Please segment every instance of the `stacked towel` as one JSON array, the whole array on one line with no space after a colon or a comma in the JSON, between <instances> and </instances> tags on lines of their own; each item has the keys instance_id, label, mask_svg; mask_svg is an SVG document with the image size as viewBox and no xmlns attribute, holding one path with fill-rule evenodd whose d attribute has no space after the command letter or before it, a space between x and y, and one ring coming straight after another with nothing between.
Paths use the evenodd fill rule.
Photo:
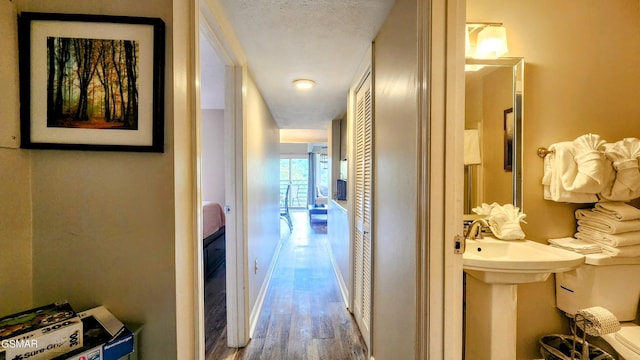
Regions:
<instances>
[{"instance_id":1,"label":"stacked towel","mask_svg":"<svg viewBox=\"0 0 640 360\"><path fill-rule=\"evenodd\" d=\"M577 138L573 141L554 144L549 147L550 153L544 158L544 173L542 181L544 188L544 199L561 202L582 203L593 203L599 200L598 194L605 190L613 181L614 176L610 161L604 156L604 147L605 141L600 139L599 135L587 134Z\"/></svg>"},{"instance_id":2,"label":"stacked towel","mask_svg":"<svg viewBox=\"0 0 640 360\"><path fill-rule=\"evenodd\" d=\"M589 254L598 253L602 252L601 246L596 244L574 238L570 237L550 239L548 241L551 246L575 252L582 254Z\"/></svg>"},{"instance_id":3,"label":"stacked towel","mask_svg":"<svg viewBox=\"0 0 640 360\"><path fill-rule=\"evenodd\" d=\"M593 210L608 216L616 220L629 220L640 219L640 210L632 206L622 202L603 202L596 204Z\"/></svg>"},{"instance_id":4,"label":"stacked towel","mask_svg":"<svg viewBox=\"0 0 640 360\"><path fill-rule=\"evenodd\" d=\"M575 216L578 221L578 226L582 226L605 233L612 234L616 234L634 231L640 231L640 219L626 220L621 221L612 219L609 217L598 212L587 209L579 209L575 211Z\"/></svg>"},{"instance_id":5,"label":"stacked towel","mask_svg":"<svg viewBox=\"0 0 640 360\"><path fill-rule=\"evenodd\" d=\"M591 209L579 209L575 211L578 227L578 232L574 235L577 239L600 245L603 251L613 256L624 257L633 257L640 256L640 211L632 206L622 203L612 203L606 204L604 203Z\"/></svg>"}]
</instances>

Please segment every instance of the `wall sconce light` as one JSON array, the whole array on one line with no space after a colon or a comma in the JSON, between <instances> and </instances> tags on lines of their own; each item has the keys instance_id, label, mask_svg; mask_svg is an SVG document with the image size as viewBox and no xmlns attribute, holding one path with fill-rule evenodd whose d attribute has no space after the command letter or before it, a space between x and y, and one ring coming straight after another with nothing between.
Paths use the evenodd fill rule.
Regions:
<instances>
[{"instance_id":1,"label":"wall sconce light","mask_svg":"<svg viewBox=\"0 0 640 360\"><path fill-rule=\"evenodd\" d=\"M501 23L466 23L465 45L466 57L480 59L495 59L500 57L508 52L506 29Z\"/></svg>"}]
</instances>

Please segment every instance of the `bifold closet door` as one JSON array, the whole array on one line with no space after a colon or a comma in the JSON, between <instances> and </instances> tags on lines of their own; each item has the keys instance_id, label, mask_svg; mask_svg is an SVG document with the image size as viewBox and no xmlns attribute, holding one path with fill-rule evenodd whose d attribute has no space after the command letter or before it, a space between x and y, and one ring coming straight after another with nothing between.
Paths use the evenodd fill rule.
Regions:
<instances>
[{"instance_id":1,"label":"bifold closet door","mask_svg":"<svg viewBox=\"0 0 640 360\"><path fill-rule=\"evenodd\" d=\"M354 315L367 346L370 346L369 342L370 336L372 304L372 236L371 231L372 209L372 187L373 129L371 75L367 74L356 94L355 139L355 174L354 211L355 215L354 242Z\"/></svg>"}]
</instances>

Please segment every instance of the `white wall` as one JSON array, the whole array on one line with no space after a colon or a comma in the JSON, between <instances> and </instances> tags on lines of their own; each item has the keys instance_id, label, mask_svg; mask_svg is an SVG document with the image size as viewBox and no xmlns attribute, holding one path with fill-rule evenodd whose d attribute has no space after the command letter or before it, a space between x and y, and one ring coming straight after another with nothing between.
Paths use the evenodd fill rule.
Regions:
<instances>
[{"instance_id":1,"label":"white wall","mask_svg":"<svg viewBox=\"0 0 640 360\"><path fill-rule=\"evenodd\" d=\"M245 229L248 245L247 252L248 266L249 308L253 310L260 290L265 280L265 276L273 257L280 238L279 215L279 130L252 77L245 71L244 84L246 91L244 103L245 116L244 129L245 172L246 176L245 187ZM258 266L258 271L254 272L254 265L257 260Z\"/></svg>"},{"instance_id":2,"label":"white wall","mask_svg":"<svg viewBox=\"0 0 640 360\"><path fill-rule=\"evenodd\" d=\"M414 359L416 319L416 258L417 138L417 99L416 95L417 63L417 2L413 0L397 0L375 40L374 55L374 185L374 224L373 235L374 251L373 326L373 354L377 360L404 359Z\"/></svg>"},{"instance_id":3,"label":"white wall","mask_svg":"<svg viewBox=\"0 0 640 360\"><path fill-rule=\"evenodd\" d=\"M101 304L107 306L120 320L145 323L141 341L141 354L148 359L173 358L177 356L176 335L176 282L174 222L173 141L172 92L173 84L172 59L172 2L168 0L149 0L137 2L117 0L107 2L99 1L62 0L40 1L16 1L18 10L27 11L146 16L163 18L167 26L165 61L165 154L150 154L118 152L54 151L50 150L32 151L19 150L22 154L16 156L16 174L7 179L2 178L2 185L18 181L23 182L14 189L19 190L29 183L23 168L26 159L31 156L31 196L33 207L33 233L32 248L33 288L32 305L36 306L66 298L78 310ZM27 207L18 207L15 217L26 215ZM19 254L26 262L29 256Z\"/></svg>"},{"instance_id":4,"label":"white wall","mask_svg":"<svg viewBox=\"0 0 640 360\"><path fill-rule=\"evenodd\" d=\"M224 110L220 109L202 109L202 129L201 133L202 139L202 194L203 200L214 201L224 205L225 203L225 163L224 114Z\"/></svg>"},{"instance_id":5,"label":"white wall","mask_svg":"<svg viewBox=\"0 0 640 360\"><path fill-rule=\"evenodd\" d=\"M579 205L564 204L544 200L540 183L542 175L542 160L536 156L536 148L557 142L570 140L589 132L599 134L608 141L616 141L625 137L640 137L640 103L636 95L640 93L640 67L636 64L640 54L640 3L636 0L624 0L613 3L590 0L516 2L505 0L467 0L467 20L472 21L502 21L508 29L510 56L523 56L525 60L524 149L524 207L527 223L522 226L528 238L541 242L554 237L571 236L575 230L573 212ZM536 344L540 335L568 330L564 319L555 308L554 282L551 278L546 283L519 285L518 334L518 358L539 357Z\"/></svg>"}]
</instances>

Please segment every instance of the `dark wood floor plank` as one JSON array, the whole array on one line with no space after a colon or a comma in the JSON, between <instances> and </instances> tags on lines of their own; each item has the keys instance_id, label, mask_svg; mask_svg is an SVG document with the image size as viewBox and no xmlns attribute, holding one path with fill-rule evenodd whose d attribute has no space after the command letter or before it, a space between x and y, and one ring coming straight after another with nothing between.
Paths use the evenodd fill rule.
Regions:
<instances>
[{"instance_id":1,"label":"dark wood floor plank","mask_svg":"<svg viewBox=\"0 0 640 360\"><path fill-rule=\"evenodd\" d=\"M250 343L245 348L239 349L220 348L220 342L209 339L215 335L207 333L207 360L220 359L257 360L337 360L346 359L365 360L367 351L354 320L344 305L329 256L326 235L326 225L320 224L309 225L306 211L293 211L294 232L284 242L272 276L271 283L265 297L265 301ZM208 307L221 304L214 301L205 301L207 320L207 327L213 331L221 331L219 321L211 319L224 313L226 323L226 312ZM216 340L223 340L226 344L226 337L215 336Z\"/></svg>"}]
</instances>

